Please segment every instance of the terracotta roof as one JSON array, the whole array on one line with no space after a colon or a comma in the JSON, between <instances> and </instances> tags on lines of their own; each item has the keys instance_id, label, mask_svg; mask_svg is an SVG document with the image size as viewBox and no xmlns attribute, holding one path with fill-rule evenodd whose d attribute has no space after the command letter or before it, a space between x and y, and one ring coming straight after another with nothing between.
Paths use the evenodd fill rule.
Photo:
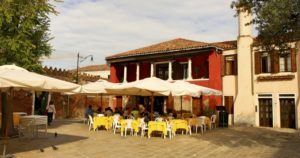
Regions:
<instances>
[{"instance_id":1,"label":"terracotta roof","mask_svg":"<svg viewBox=\"0 0 300 158\"><path fill-rule=\"evenodd\" d=\"M237 48L237 40L232 40L234 41L227 41L219 42L211 43L211 44L224 49L224 50L235 49Z\"/></svg>"},{"instance_id":2,"label":"terracotta roof","mask_svg":"<svg viewBox=\"0 0 300 158\"><path fill-rule=\"evenodd\" d=\"M236 48L236 41L230 41L211 43L207 43L203 42L195 41L179 38L175 39L156 44L137 49L121 53L106 57L107 60L125 57L135 56L146 55L155 54L170 53L176 51L190 50L211 47L217 47L221 49L231 49Z\"/></svg>"},{"instance_id":3,"label":"terracotta roof","mask_svg":"<svg viewBox=\"0 0 300 158\"><path fill-rule=\"evenodd\" d=\"M81 67L80 66L79 71L85 71L83 72L92 71L103 71L110 70L110 67L108 65L104 64L100 65L91 65L83 67Z\"/></svg>"}]
</instances>

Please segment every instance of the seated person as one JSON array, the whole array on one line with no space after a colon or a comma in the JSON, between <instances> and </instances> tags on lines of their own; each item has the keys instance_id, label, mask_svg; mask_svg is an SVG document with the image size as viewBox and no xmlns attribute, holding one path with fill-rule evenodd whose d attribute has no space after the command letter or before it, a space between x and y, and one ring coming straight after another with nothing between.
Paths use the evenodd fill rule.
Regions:
<instances>
[{"instance_id":1,"label":"seated person","mask_svg":"<svg viewBox=\"0 0 300 158\"><path fill-rule=\"evenodd\" d=\"M122 115L122 111L120 107L117 107L115 110L114 114L117 114Z\"/></svg>"},{"instance_id":2,"label":"seated person","mask_svg":"<svg viewBox=\"0 0 300 158\"><path fill-rule=\"evenodd\" d=\"M143 117L144 117L144 121L147 125L150 120L150 114L149 113L145 111Z\"/></svg>"},{"instance_id":3,"label":"seated person","mask_svg":"<svg viewBox=\"0 0 300 158\"><path fill-rule=\"evenodd\" d=\"M138 107L140 116L144 116L144 114L146 111L143 105L141 104L139 104Z\"/></svg>"},{"instance_id":4,"label":"seated person","mask_svg":"<svg viewBox=\"0 0 300 158\"><path fill-rule=\"evenodd\" d=\"M98 113L96 114L102 114L102 108L103 107L99 106L96 112Z\"/></svg>"},{"instance_id":5,"label":"seated person","mask_svg":"<svg viewBox=\"0 0 300 158\"><path fill-rule=\"evenodd\" d=\"M138 112L137 108L135 108L131 111L131 115L135 118L137 118L139 114L139 110Z\"/></svg>"},{"instance_id":6,"label":"seated person","mask_svg":"<svg viewBox=\"0 0 300 158\"><path fill-rule=\"evenodd\" d=\"M92 105L90 105L86 108L85 113L85 117L88 118L89 118L88 115L92 115L90 116L93 117L93 112L94 114L92 107Z\"/></svg>"},{"instance_id":7,"label":"seated person","mask_svg":"<svg viewBox=\"0 0 300 158\"><path fill-rule=\"evenodd\" d=\"M105 116L112 116L113 115L113 111L110 107L106 107L108 108L105 108Z\"/></svg>"},{"instance_id":8,"label":"seated person","mask_svg":"<svg viewBox=\"0 0 300 158\"><path fill-rule=\"evenodd\" d=\"M130 114L129 107L126 107L125 111L123 113L123 118L126 119L128 118Z\"/></svg>"}]
</instances>

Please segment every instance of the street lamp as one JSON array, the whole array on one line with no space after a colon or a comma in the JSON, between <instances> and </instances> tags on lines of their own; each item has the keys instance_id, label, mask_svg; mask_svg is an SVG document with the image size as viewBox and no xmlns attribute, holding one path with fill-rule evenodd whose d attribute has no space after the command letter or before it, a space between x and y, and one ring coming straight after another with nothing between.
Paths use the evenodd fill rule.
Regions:
<instances>
[{"instance_id":1,"label":"street lamp","mask_svg":"<svg viewBox=\"0 0 300 158\"><path fill-rule=\"evenodd\" d=\"M90 57L90 60L93 61L93 55L89 55L84 57L80 56L78 52L77 57L77 73L76 82L78 85L79 81L79 63L83 62L85 60Z\"/></svg>"}]
</instances>

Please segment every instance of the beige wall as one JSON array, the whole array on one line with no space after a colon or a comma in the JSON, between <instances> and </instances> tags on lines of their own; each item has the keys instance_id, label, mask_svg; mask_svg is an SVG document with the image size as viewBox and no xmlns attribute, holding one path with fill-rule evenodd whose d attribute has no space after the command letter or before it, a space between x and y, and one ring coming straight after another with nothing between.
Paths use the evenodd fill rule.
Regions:
<instances>
[{"instance_id":1,"label":"beige wall","mask_svg":"<svg viewBox=\"0 0 300 158\"><path fill-rule=\"evenodd\" d=\"M239 15L239 27L238 46L237 50L224 51L222 55L229 55L237 53L238 55L238 76L222 76L223 92L223 96L234 96L234 123L243 123L251 125L259 126L259 114L258 95L263 94L271 94L273 109L273 127L280 128L280 106L279 104L280 94L293 94L295 99L296 121L296 128L300 129L300 107L299 94L300 86L299 82L300 74L300 42L291 44L292 46L297 48L297 72L295 73L290 72L273 74L263 74L255 75L255 71L254 50L258 48L251 48L252 39L251 36L251 25L243 25L251 20L251 16L247 16L246 12ZM291 80L283 81L257 81L257 76L268 76L287 75L291 75L291 74L295 76L295 78Z\"/></svg>"},{"instance_id":2,"label":"beige wall","mask_svg":"<svg viewBox=\"0 0 300 158\"><path fill-rule=\"evenodd\" d=\"M254 94L254 103L258 110L259 109L258 100L258 95L261 94L272 94L273 110L273 127L281 128L280 121L280 114L279 95L282 94L294 94L295 96L295 100L296 122L296 128L300 128L300 112L299 91L300 87L299 82L300 60L300 53L298 48L297 53L297 69L298 71L294 73L290 72L286 72L274 74L267 73L263 74L255 75L254 73L254 69L255 65L253 63L253 70L254 78L253 76ZM275 81L257 81L257 77L260 76L277 76L279 75L293 75L296 77L295 78L291 80ZM259 111L257 111L255 117L255 125L259 127ZM254 58L254 53L252 53L252 58ZM292 47L295 47L295 44L292 44ZM256 49L255 47L254 50Z\"/></svg>"},{"instance_id":3,"label":"beige wall","mask_svg":"<svg viewBox=\"0 0 300 158\"><path fill-rule=\"evenodd\" d=\"M84 73L95 76L100 76L102 78L107 78L108 79L109 74L110 76L110 70L107 70L103 71L88 71L84 72Z\"/></svg>"},{"instance_id":4,"label":"beige wall","mask_svg":"<svg viewBox=\"0 0 300 158\"><path fill-rule=\"evenodd\" d=\"M222 86L223 96L234 96L234 98L235 98L237 91L237 76L235 75L227 75L222 77ZM226 50L228 51L223 51L223 55L225 56L226 55L231 55L236 54L236 51L238 50ZM223 103L224 105L224 102Z\"/></svg>"}]
</instances>

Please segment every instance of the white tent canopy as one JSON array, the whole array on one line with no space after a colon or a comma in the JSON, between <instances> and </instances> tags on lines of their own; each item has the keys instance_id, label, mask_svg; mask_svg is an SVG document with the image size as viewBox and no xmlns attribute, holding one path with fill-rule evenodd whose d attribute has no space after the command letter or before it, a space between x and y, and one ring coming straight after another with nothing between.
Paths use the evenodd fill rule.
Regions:
<instances>
[{"instance_id":1,"label":"white tent canopy","mask_svg":"<svg viewBox=\"0 0 300 158\"><path fill-rule=\"evenodd\" d=\"M150 77L152 78L147 78L140 80L128 83L124 83L119 85L115 85L106 89L108 91L107 92L115 94L131 95L150 96L167 96L170 94L171 90L171 84L167 81L162 80L155 77Z\"/></svg>"},{"instance_id":2,"label":"white tent canopy","mask_svg":"<svg viewBox=\"0 0 300 158\"><path fill-rule=\"evenodd\" d=\"M104 80L97 80L99 81L89 83L84 85L82 85L81 92L81 93L90 94L100 94L107 93L106 88L109 87L113 86L113 83L108 82Z\"/></svg>"},{"instance_id":3,"label":"white tent canopy","mask_svg":"<svg viewBox=\"0 0 300 158\"><path fill-rule=\"evenodd\" d=\"M193 84L186 81L183 81L180 80L172 82L172 89L171 91L173 96L187 96L198 97L201 95L222 95L222 92L218 90L206 87Z\"/></svg>"},{"instance_id":4,"label":"white tent canopy","mask_svg":"<svg viewBox=\"0 0 300 158\"><path fill-rule=\"evenodd\" d=\"M87 85L82 85L81 93L92 94L101 94L106 93L104 94L126 95L155 96L168 96L171 92L172 96L189 96L198 97L202 95L222 95L221 91L193 84L186 81L175 81L171 82L159 79L160 78L153 77L147 78L137 81L126 83L118 84L120 83L113 83L102 80L86 84Z\"/></svg>"},{"instance_id":5,"label":"white tent canopy","mask_svg":"<svg viewBox=\"0 0 300 158\"><path fill-rule=\"evenodd\" d=\"M2 65L4 66L0 66L0 88L17 87L26 89L31 90L39 91L60 92L67 92L76 93L80 92L81 86L76 84L61 80L31 72L28 71L24 69L14 65Z\"/></svg>"}]
</instances>

